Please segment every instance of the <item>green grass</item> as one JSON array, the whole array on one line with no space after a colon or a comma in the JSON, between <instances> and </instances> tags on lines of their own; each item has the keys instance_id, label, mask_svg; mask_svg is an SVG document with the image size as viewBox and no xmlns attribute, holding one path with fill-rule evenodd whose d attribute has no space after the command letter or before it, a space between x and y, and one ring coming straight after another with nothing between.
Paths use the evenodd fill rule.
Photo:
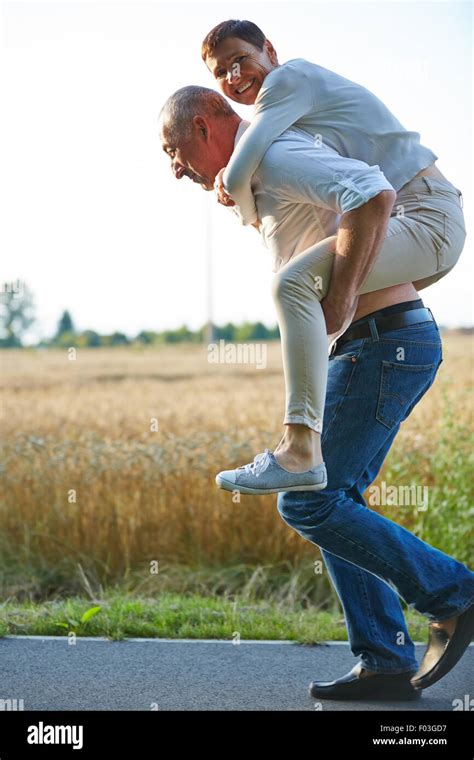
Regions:
<instances>
[{"instance_id":1,"label":"green grass","mask_svg":"<svg viewBox=\"0 0 474 760\"><path fill-rule=\"evenodd\" d=\"M231 599L167 593L159 594L156 598L127 596L116 591L105 593L104 598L91 600L84 596L40 603L7 601L0 606L0 635L67 635L72 631L81 636L104 636L116 640L133 637L232 639L239 633L241 639L291 640L299 643L312 644L323 641L348 640L343 617L339 614L310 607L297 607L261 601L253 604L245 603L238 597ZM407 617L410 634L415 641L426 641L427 627L426 618L409 610ZM84 623L80 623L81 618L90 608L100 606L100 610Z\"/></svg>"},{"instance_id":2,"label":"green grass","mask_svg":"<svg viewBox=\"0 0 474 760\"><path fill-rule=\"evenodd\" d=\"M471 427L471 414L472 402L470 396L466 398L467 421L458 419L458 411L453 408L444 392L442 423L436 449L432 456L427 458L423 439L417 447L404 448L402 441L396 441L384 469L383 479L390 483L401 483L405 485L416 483L427 484L429 492L429 505L426 511L413 510L413 506L384 506L382 513L389 519L402 525L426 542L470 566L474 550L474 501L472 473L474 469L474 438Z\"/></svg>"}]
</instances>

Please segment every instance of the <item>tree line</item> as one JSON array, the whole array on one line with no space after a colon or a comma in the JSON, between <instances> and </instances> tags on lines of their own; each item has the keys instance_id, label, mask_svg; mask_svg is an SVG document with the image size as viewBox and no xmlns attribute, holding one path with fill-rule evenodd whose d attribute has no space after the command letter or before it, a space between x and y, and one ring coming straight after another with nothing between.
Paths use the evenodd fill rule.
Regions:
<instances>
[{"instance_id":1,"label":"tree line","mask_svg":"<svg viewBox=\"0 0 474 760\"><path fill-rule=\"evenodd\" d=\"M261 322L246 322L240 325L236 325L230 322L222 326L204 324L200 329L193 331L185 325L175 329L161 331L143 330L133 337L118 331L104 335L90 329L79 331L75 327L73 319L69 311L65 310L60 317L54 335L40 341L35 345L42 348L67 347L93 347L139 345L155 345L185 342L199 343L223 340L237 342L275 340L280 338L278 326L269 329ZM5 283L0 292L0 348L21 348L24 344L24 336L35 321L33 294L25 284L18 281L18 287L11 283Z\"/></svg>"}]
</instances>

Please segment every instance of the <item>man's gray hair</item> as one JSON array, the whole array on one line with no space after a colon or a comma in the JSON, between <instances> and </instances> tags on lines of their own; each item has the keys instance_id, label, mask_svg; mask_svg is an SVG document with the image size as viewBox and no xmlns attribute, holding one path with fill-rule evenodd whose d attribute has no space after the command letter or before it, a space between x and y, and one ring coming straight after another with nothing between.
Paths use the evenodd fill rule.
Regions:
<instances>
[{"instance_id":1,"label":"man's gray hair","mask_svg":"<svg viewBox=\"0 0 474 760\"><path fill-rule=\"evenodd\" d=\"M216 91L205 87L197 86L187 86L178 90L169 97L161 109L158 120L166 132L167 139L174 145L181 139L185 140L190 137L193 117L197 115L211 117L221 117L238 116L222 95Z\"/></svg>"}]
</instances>

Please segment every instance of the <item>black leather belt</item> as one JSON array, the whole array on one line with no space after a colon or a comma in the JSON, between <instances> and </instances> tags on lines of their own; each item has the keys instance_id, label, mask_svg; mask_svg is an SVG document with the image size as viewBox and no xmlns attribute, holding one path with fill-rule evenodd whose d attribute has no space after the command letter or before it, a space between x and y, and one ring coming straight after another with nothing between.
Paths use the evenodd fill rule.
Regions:
<instances>
[{"instance_id":1,"label":"black leather belt","mask_svg":"<svg viewBox=\"0 0 474 760\"><path fill-rule=\"evenodd\" d=\"M385 316L377 317L368 317L367 321L361 324L350 327L337 341L333 348L332 354L341 344L357 339L375 337L374 332L371 328L371 323L375 326L377 334L404 327L413 324L434 320L431 309L422 307L424 308L413 309Z\"/></svg>"}]
</instances>

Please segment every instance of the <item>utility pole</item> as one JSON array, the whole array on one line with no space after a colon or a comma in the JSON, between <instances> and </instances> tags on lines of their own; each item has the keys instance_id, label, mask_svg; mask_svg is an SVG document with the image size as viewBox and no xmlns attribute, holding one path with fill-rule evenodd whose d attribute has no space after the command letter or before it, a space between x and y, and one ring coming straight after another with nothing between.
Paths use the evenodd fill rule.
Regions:
<instances>
[{"instance_id":1,"label":"utility pole","mask_svg":"<svg viewBox=\"0 0 474 760\"><path fill-rule=\"evenodd\" d=\"M204 202L205 206L204 213L204 219L205 229L204 233L205 247L206 273L206 321L204 333L204 340L207 345L213 342L214 336L213 313L213 284L212 280L213 274L212 262L213 248L212 202L214 199L214 192L204 192Z\"/></svg>"}]
</instances>

